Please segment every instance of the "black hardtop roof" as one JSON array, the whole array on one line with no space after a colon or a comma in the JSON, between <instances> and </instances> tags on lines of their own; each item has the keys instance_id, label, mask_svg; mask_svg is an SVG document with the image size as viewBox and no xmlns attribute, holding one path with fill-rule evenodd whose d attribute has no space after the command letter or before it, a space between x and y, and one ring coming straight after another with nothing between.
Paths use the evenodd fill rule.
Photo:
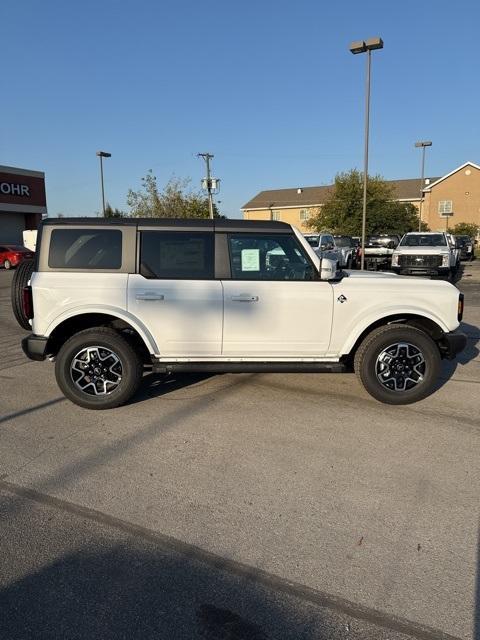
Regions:
<instances>
[{"instance_id":1,"label":"black hardtop roof","mask_svg":"<svg viewBox=\"0 0 480 640\"><path fill-rule=\"evenodd\" d=\"M218 219L178 218L101 218L84 216L86 217L77 217L47 218L42 221L42 225L53 226L127 226L146 227L174 228L178 229L187 228L191 230L193 228L223 231L278 232L290 232L291 226L285 222L265 220Z\"/></svg>"}]
</instances>

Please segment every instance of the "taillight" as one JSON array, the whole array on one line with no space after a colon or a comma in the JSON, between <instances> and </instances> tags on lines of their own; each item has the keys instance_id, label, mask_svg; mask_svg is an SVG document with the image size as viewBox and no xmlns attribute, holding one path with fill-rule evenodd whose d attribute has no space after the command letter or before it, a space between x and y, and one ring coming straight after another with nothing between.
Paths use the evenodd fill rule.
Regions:
<instances>
[{"instance_id":1,"label":"taillight","mask_svg":"<svg viewBox=\"0 0 480 640\"><path fill-rule=\"evenodd\" d=\"M22 295L22 304L24 313L27 319L33 319L34 315L33 304L32 289L29 285L23 288Z\"/></svg>"},{"instance_id":2,"label":"taillight","mask_svg":"<svg viewBox=\"0 0 480 640\"><path fill-rule=\"evenodd\" d=\"M458 311L457 318L458 316L458 321L462 321L464 308L464 294L460 293L459 295L458 306Z\"/></svg>"}]
</instances>

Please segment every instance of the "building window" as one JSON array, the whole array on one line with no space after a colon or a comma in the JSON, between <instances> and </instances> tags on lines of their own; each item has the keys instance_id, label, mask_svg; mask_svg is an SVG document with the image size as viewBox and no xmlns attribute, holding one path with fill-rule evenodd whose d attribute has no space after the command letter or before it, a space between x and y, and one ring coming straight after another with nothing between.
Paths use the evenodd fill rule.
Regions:
<instances>
[{"instance_id":1,"label":"building window","mask_svg":"<svg viewBox=\"0 0 480 640\"><path fill-rule=\"evenodd\" d=\"M300 212L300 220L301 222L305 222L309 220L310 216L310 210L308 209L301 209Z\"/></svg>"},{"instance_id":2,"label":"building window","mask_svg":"<svg viewBox=\"0 0 480 640\"><path fill-rule=\"evenodd\" d=\"M453 205L452 200L444 200L438 202L438 212L440 216L447 216L452 214L453 212Z\"/></svg>"},{"instance_id":3,"label":"building window","mask_svg":"<svg viewBox=\"0 0 480 640\"><path fill-rule=\"evenodd\" d=\"M275 221L279 221L281 220L281 216L280 211L272 211L272 220Z\"/></svg>"}]
</instances>

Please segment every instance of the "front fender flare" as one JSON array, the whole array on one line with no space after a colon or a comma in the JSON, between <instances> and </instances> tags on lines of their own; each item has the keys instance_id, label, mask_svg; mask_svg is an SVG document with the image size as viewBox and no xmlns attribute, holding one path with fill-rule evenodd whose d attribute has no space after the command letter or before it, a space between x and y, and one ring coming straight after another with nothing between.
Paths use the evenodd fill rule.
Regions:
<instances>
[{"instance_id":1,"label":"front fender flare","mask_svg":"<svg viewBox=\"0 0 480 640\"><path fill-rule=\"evenodd\" d=\"M433 322L445 333L451 331L448 327L438 316L427 312L423 309L415 307L401 308L396 308L392 307L384 310L381 314L377 313L372 313L365 317L361 323L356 325L354 330L350 332L345 342L340 351L340 355L346 355L350 353L359 338L367 329L380 321L384 320L387 325L389 318L394 319L395 317L400 318L403 316L414 316L427 319Z\"/></svg>"}]
</instances>

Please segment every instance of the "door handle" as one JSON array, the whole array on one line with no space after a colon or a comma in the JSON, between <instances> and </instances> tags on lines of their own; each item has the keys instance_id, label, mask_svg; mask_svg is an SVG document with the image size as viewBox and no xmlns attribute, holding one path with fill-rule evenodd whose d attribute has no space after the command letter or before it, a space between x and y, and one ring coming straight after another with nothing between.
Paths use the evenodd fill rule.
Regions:
<instances>
[{"instance_id":1,"label":"door handle","mask_svg":"<svg viewBox=\"0 0 480 640\"><path fill-rule=\"evenodd\" d=\"M160 301L164 300L164 295L162 294L157 294L153 292L147 292L141 293L136 294L136 300L151 301Z\"/></svg>"},{"instance_id":2,"label":"door handle","mask_svg":"<svg viewBox=\"0 0 480 640\"><path fill-rule=\"evenodd\" d=\"M244 302L255 302L259 300L259 297L246 294L239 294L241 295L232 296L231 300L233 301Z\"/></svg>"}]
</instances>

